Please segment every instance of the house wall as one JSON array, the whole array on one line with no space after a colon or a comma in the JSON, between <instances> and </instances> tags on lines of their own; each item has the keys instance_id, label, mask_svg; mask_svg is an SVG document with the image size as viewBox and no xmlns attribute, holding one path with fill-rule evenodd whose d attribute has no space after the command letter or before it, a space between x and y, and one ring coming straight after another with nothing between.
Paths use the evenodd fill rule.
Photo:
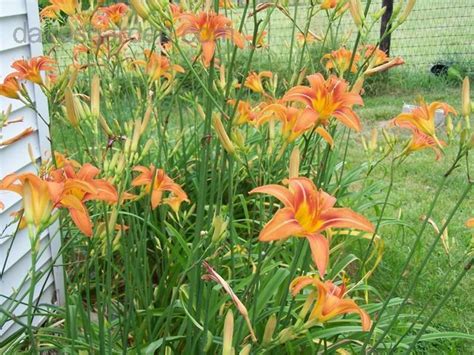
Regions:
<instances>
[{"instance_id":1,"label":"house wall","mask_svg":"<svg viewBox=\"0 0 474 355\"><path fill-rule=\"evenodd\" d=\"M12 108L11 119L22 117L24 122L10 125L1 130L1 141L14 137L29 127L33 128L33 133L10 145L0 147L0 179L13 172L36 172L36 167L51 156L49 139L47 99L37 86L27 85L29 93L35 102L38 113L26 107L19 101L0 97L0 111L6 111L10 104ZM6 207L0 211L0 307L8 310L17 289L16 298L30 288L28 282L20 288L23 280L28 278L28 272L31 266L30 253L30 244L26 230L16 232L17 226L12 220L11 214L21 209L21 200L18 195L0 191L0 199ZM0 0L0 81L13 70L9 67L14 60L42 55L42 44L38 37L40 25L39 21L38 2L34 0ZM62 270L56 266L52 272L36 284L35 298L40 305L55 302L62 302L63 292ZM57 225L54 225L41 238L41 255L37 264L37 269L50 268L53 259L60 264L57 254L60 244ZM19 329L19 326L10 320L5 323L5 316L0 311L0 341ZM12 311L17 316L21 316L27 307L21 304ZM36 319L34 323L39 323L42 319Z\"/></svg>"}]
</instances>

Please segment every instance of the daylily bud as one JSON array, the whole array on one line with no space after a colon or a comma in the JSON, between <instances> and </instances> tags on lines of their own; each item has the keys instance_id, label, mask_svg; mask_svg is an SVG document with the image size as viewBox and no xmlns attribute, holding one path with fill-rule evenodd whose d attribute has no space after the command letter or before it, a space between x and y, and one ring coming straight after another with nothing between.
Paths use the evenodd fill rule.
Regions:
<instances>
[{"instance_id":1,"label":"daylily bud","mask_svg":"<svg viewBox=\"0 0 474 355\"><path fill-rule=\"evenodd\" d=\"M204 350L204 353L207 353L210 349L213 343L213 335L208 329L206 339L206 343L203 350Z\"/></svg>"},{"instance_id":2,"label":"daylily bud","mask_svg":"<svg viewBox=\"0 0 474 355\"><path fill-rule=\"evenodd\" d=\"M99 115L98 118L99 123L105 134L110 137L111 136L113 136L113 133L106 121L104 117L101 115Z\"/></svg>"},{"instance_id":3,"label":"daylily bud","mask_svg":"<svg viewBox=\"0 0 474 355\"><path fill-rule=\"evenodd\" d=\"M454 127L453 122L451 116L448 116L446 119L446 132L449 137L451 137L454 130Z\"/></svg>"},{"instance_id":4,"label":"daylily bud","mask_svg":"<svg viewBox=\"0 0 474 355\"><path fill-rule=\"evenodd\" d=\"M230 154L234 154L235 152L235 148L226 131L219 114L213 114L212 121L218 137L224 149Z\"/></svg>"},{"instance_id":5,"label":"daylily bud","mask_svg":"<svg viewBox=\"0 0 474 355\"><path fill-rule=\"evenodd\" d=\"M296 84L297 85L301 85L301 84L306 76L306 68L303 68L300 72L297 79Z\"/></svg>"},{"instance_id":6,"label":"daylily bud","mask_svg":"<svg viewBox=\"0 0 474 355\"><path fill-rule=\"evenodd\" d=\"M147 109L144 116L143 120L141 124L140 135L143 135L150 121L152 114L153 110L153 106L151 100L150 100L148 104Z\"/></svg>"},{"instance_id":7,"label":"daylily bud","mask_svg":"<svg viewBox=\"0 0 474 355\"><path fill-rule=\"evenodd\" d=\"M392 18L397 18L402 9L404 0L399 0L397 4L395 5L394 6L392 13Z\"/></svg>"},{"instance_id":8,"label":"daylily bud","mask_svg":"<svg viewBox=\"0 0 474 355\"><path fill-rule=\"evenodd\" d=\"M362 94L364 81L365 80L363 76L361 76L354 84L351 90L351 92L358 94Z\"/></svg>"},{"instance_id":9,"label":"daylily bud","mask_svg":"<svg viewBox=\"0 0 474 355\"><path fill-rule=\"evenodd\" d=\"M91 87L91 110L92 116L97 119L100 115L100 78L97 74L93 76Z\"/></svg>"},{"instance_id":10,"label":"daylily bud","mask_svg":"<svg viewBox=\"0 0 474 355\"><path fill-rule=\"evenodd\" d=\"M362 25L363 21L364 14L363 16L362 7L360 1L361 0L349 0L349 8L350 12L355 24L359 29Z\"/></svg>"},{"instance_id":11,"label":"daylily bud","mask_svg":"<svg viewBox=\"0 0 474 355\"><path fill-rule=\"evenodd\" d=\"M142 123L140 119L136 119L133 131L133 135L131 145L131 152L133 153L137 152L139 142L141 134L141 125Z\"/></svg>"},{"instance_id":12,"label":"daylily bud","mask_svg":"<svg viewBox=\"0 0 474 355\"><path fill-rule=\"evenodd\" d=\"M74 128L78 127L79 123L77 109L75 102L73 93L70 87L65 88L65 96L66 114L69 121Z\"/></svg>"},{"instance_id":13,"label":"daylily bud","mask_svg":"<svg viewBox=\"0 0 474 355\"><path fill-rule=\"evenodd\" d=\"M364 151L368 152L368 149L366 140L364 136L361 136L361 142L364 149Z\"/></svg>"},{"instance_id":14,"label":"daylily bud","mask_svg":"<svg viewBox=\"0 0 474 355\"><path fill-rule=\"evenodd\" d=\"M153 144L154 140L150 138L151 139L148 139L143 148L142 148L140 153L139 160L141 160L147 155Z\"/></svg>"},{"instance_id":15,"label":"daylily bud","mask_svg":"<svg viewBox=\"0 0 474 355\"><path fill-rule=\"evenodd\" d=\"M221 88L221 89L225 89L226 85L227 85L226 76L225 66L223 65L221 65L219 69L220 75L220 80L219 84Z\"/></svg>"},{"instance_id":16,"label":"daylily bud","mask_svg":"<svg viewBox=\"0 0 474 355\"><path fill-rule=\"evenodd\" d=\"M406 20L412 11L415 5L416 1L417 0L408 0L408 3L405 9L399 18L398 21L400 24L406 21Z\"/></svg>"},{"instance_id":17,"label":"daylily bud","mask_svg":"<svg viewBox=\"0 0 474 355\"><path fill-rule=\"evenodd\" d=\"M373 17L374 22L376 22L385 14L386 10L386 6L383 7L378 11L373 14L372 15L372 19Z\"/></svg>"},{"instance_id":18,"label":"daylily bud","mask_svg":"<svg viewBox=\"0 0 474 355\"><path fill-rule=\"evenodd\" d=\"M371 131L371 138L368 145L368 149L372 152L374 152L377 148L377 146L378 132L376 128L373 128Z\"/></svg>"},{"instance_id":19,"label":"daylily bud","mask_svg":"<svg viewBox=\"0 0 474 355\"><path fill-rule=\"evenodd\" d=\"M277 319L275 314L273 314L268 320L266 325L265 328L263 337L262 342L263 345L270 343L272 339L274 331L275 332Z\"/></svg>"},{"instance_id":20,"label":"daylily bud","mask_svg":"<svg viewBox=\"0 0 474 355\"><path fill-rule=\"evenodd\" d=\"M460 135L460 143L463 144L461 145L470 144L472 136L471 138L469 135L469 130L465 129L463 129ZM468 141L469 139L469 143Z\"/></svg>"},{"instance_id":21,"label":"daylily bud","mask_svg":"<svg viewBox=\"0 0 474 355\"><path fill-rule=\"evenodd\" d=\"M239 353L239 355L249 355L251 350L251 344L246 344L248 345L245 345Z\"/></svg>"},{"instance_id":22,"label":"daylily bud","mask_svg":"<svg viewBox=\"0 0 474 355\"><path fill-rule=\"evenodd\" d=\"M233 142L240 148L238 149L244 150L245 148L245 138L241 131L237 129L233 129L231 133L231 137Z\"/></svg>"},{"instance_id":23,"label":"daylily bud","mask_svg":"<svg viewBox=\"0 0 474 355\"><path fill-rule=\"evenodd\" d=\"M130 3L131 5L137 13L138 15L144 19L147 19L149 16L150 10L147 5L142 1L144 0L130 0Z\"/></svg>"},{"instance_id":24,"label":"daylily bud","mask_svg":"<svg viewBox=\"0 0 474 355\"><path fill-rule=\"evenodd\" d=\"M473 149L474 147L474 133L472 134L471 135L471 136L469 144L469 149Z\"/></svg>"},{"instance_id":25,"label":"daylily bud","mask_svg":"<svg viewBox=\"0 0 474 355\"><path fill-rule=\"evenodd\" d=\"M163 6L160 1L161 0L148 0L147 3L151 9L158 10L162 10Z\"/></svg>"},{"instance_id":26,"label":"daylily bud","mask_svg":"<svg viewBox=\"0 0 474 355\"><path fill-rule=\"evenodd\" d=\"M233 313L231 309L229 309L226 315L225 319L223 335L223 349L222 354L225 355L233 355L233 349L232 344L234 328L234 320Z\"/></svg>"},{"instance_id":27,"label":"daylily bud","mask_svg":"<svg viewBox=\"0 0 474 355\"><path fill-rule=\"evenodd\" d=\"M299 176L300 160L300 152L298 147L295 147L292 152L290 157L289 172L289 178L295 178Z\"/></svg>"},{"instance_id":28,"label":"daylily bud","mask_svg":"<svg viewBox=\"0 0 474 355\"><path fill-rule=\"evenodd\" d=\"M195 105L197 106L196 108L199 115L203 120L205 119L206 115L201 105L199 104Z\"/></svg>"},{"instance_id":29,"label":"daylily bud","mask_svg":"<svg viewBox=\"0 0 474 355\"><path fill-rule=\"evenodd\" d=\"M470 90L470 86L469 77L466 76L463 81L462 90L462 114L464 117L468 117L470 115L471 111Z\"/></svg>"},{"instance_id":30,"label":"daylily bud","mask_svg":"<svg viewBox=\"0 0 474 355\"><path fill-rule=\"evenodd\" d=\"M223 216L219 215L216 215L213 219L212 225L213 227L213 232L212 239L211 239L213 243L217 243L221 241L226 234L228 224L228 220L226 220Z\"/></svg>"},{"instance_id":31,"label":"daylily bud","mask_svg":"<svg viewBox=\"0 0 474 355\"><path fill-rule=\"evenodd\" d=\"M73 72L69 73L69 68L71 68L70 66L65 72L65 73L70 74L70 76L69 81L65 81L69 87L74 87L77 79L78 75L79 72L77 68L73 67L72 66L72 71Z\"/></svg>"},{"instance_id":32,"label":"daylily bud","mask_svg":"<svg viewBox=\"0 0 474 355\"><path fill-rule=\"evenodd\" d=\"M297 336L294 332L292 328L286 328L282 330L279 335L279 343L282 344L283 344L296 338Z\"/></svg>"}]
</instances>

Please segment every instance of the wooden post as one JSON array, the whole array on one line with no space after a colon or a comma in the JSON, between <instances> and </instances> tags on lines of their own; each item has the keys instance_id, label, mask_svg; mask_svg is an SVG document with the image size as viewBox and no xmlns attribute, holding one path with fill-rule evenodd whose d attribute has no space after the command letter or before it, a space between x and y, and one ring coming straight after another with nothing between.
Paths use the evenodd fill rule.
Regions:
<instances>
[{"instance_id":1,"label":"wooden post","mask_svg":"<svg viewBox=\"0 0 474 355\"><path fill-rule=\"evenodd\" d=\"M382 0L382 7L387 7L385 12L381 19L380 38L381 36L380 49L390 56L391 37L390 35L382 39L382 37L386 32L390 30L391 26L389 25L389 21L393 13L394 0Z\"/></svg>"}]
</instances>

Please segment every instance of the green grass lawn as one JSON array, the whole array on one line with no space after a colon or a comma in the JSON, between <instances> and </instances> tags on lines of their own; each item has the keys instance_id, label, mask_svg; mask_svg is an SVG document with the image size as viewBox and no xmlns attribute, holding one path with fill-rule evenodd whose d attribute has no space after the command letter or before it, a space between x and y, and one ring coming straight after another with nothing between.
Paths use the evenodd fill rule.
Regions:
<instances>
[{"instance_id":1,"label":"green grass lawn","mask_svg":"<svg viewBox=\"0 0 474 355\"><path fill-rule=\"evenodd\" d=\"M448 231L450 248L447 254L440 241L437 246L410 299L409 307L415 315L429 302L423 317L428 317L456 277L461 271L467 259L466 255L472 248L473 232L467 229L464 224L468 218L474 216L474 198L471 193L455 216ZM425 150L411 155L396 172L389 213L393 218L398 216L419 231L422 224L422 216L427 214L429 204L433 198L444 173L448 170L455 156L457 148L454 144L446 149L446 155L439 161L435 161L433 151ZM404 103L414 103L414 98L421 94L428 102L437 100L447 102L460 111L460 84L447 83L438 78L430 78L420 79L420 85L416 86L416 80L407 80L403 86L394 84L401 72L384 83L376 83L371 90L377 90L364 96L365 106L359 111L367 130L376 125L378 121L391 119L399 113ZM415 234L408 230L403 231L398 227L383 227L380 233L387 244L383 260L372 281L381 292L389 292L395 278L400 272L407 256L413 246ZM431 325L442 331L459 331L469 333L474 331L472 320L474 305L474 299L470 296L474 287L474 278L468 273ZM460 168L454 171L443 190L432 217L439 227L463 192L467 180L465 164ZM397 293L399 295L405 294L416 270L436 235L433 227L427 226L421 243ZM447 354L454 349L463 353L472 353L474 345L461 340L434 344L429 350ZM349 154L354 168L366 160L355 143ZM374 180L383 179L388 185L388 176L389 162L381 165L374 176ZM474 159L470 158L470 165L474 164Z\"/></svg>"}]
</instances>

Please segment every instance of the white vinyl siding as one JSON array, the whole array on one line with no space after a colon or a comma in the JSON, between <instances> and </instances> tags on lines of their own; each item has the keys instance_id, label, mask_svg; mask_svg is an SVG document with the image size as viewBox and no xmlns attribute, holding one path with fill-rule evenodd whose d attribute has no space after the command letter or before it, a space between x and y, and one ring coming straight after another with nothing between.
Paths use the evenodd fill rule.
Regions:
<instances>
[{"instance_id":1,"label":"white vinyl siding","mask_svg":"<svg viewBox=\"0 0 474 355\"><path fill-rule=\"evenodd\" d=\"M0 179L13 172L36 172L35 166L51 156L47 125L34 111L27 108L19 101L0 97L0 110L5 111L10 104L13 110L10 119L23 117L23 122L10 125L2 129L2 140L14 137L28 128L34 129L32 133L11 145L0 147ZM0 200L6 207L0 211L0 307L7 307L15 293L22 295L29 289L28 283L21 288L22 281L27 277L31 266L30 251L30 244L27 231L20 231L14 235L17 227L12 221L11 214L21 208L21 199L17 194L0 191ZM36 31L40 28L37 0L0 0L0 78L1 82L12 70L9 65L15 60L23 58L27 59L42 54L42 45L38 41L31 43L28 38L28 29ZM38 304L62 303L64 294L63 285L62 270L56 266L53 273L49 273L37 283L34 298ZM60 243L57 224L41 237L40 257L36 266L38 270L50 268L52 259L56 258ZM48 118L47 101L40 89L28 83L28 91L36 104L36 108L43 118ZM19 328L14 322L10 321L0 327L0 340L5 339ZM26 305L20 305L13 310L16 316L24 315ZM39 323L42 319L35 319L35 324ZM3 316L0 312L0 323ZM59 258L56 264L61 264Z\"/></svg>"}]
</instances>

